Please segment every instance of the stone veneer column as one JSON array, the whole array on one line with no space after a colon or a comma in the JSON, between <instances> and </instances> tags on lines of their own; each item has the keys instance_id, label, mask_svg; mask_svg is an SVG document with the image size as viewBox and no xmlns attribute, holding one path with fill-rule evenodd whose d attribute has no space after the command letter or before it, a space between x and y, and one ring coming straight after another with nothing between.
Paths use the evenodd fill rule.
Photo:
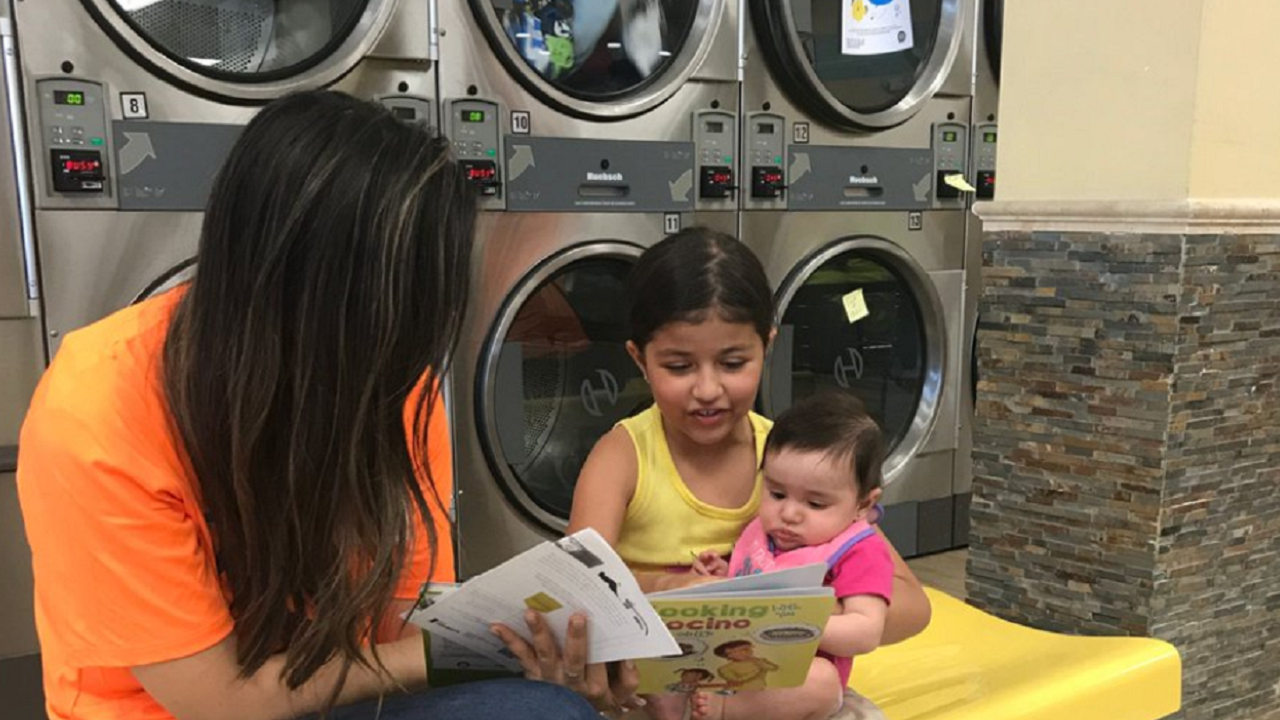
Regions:
<instances>
[{"instance_id":1,"label":"stone veneer column","mask_svg":"<svg viewBox=\"0 0 1280 720\"><path fill-rule=\"evenodd\" d=\"M1196 218L1207 210L1193 203L1072 204L1069 215L1062 204L1005 203L987 207L983 286L978 344L980 374L974 438L974 480L968 586L971 603L1005 618L1056 631L1153 636L1171 641L1183 656L1185 718L1280 718L1280 328L1280 234L1248 234L1247 219ZM1280 216L1266 221L1280 229Z\"/></svg>"},{"instance_id":2,"label":"stone veneer column","mask_svg":"<svg viewBox=\"0 0 1280 720\"><path fill-rule=\"evenodd\" d=\"M1280 720L1280 273L1280 69L1280 3L1273 0L1077 0L1005 3L997 198L974 207L984 222L984 276L977 344L981 374L974 427L974 489L968 587L973 603L1004 617L1063 632L1151 635L1176 644L1184 662L1184 716L1193 720Z\"/></svg>"}]
</instances>

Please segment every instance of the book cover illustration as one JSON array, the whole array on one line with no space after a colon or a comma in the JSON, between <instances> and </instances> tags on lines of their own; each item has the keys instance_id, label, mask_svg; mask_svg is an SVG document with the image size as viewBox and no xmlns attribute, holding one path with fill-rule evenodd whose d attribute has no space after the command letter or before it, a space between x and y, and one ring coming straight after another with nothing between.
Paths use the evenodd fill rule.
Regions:
<instances>
[{"instance_id":1,"label":"book cover illustration","mask_svg":"<svg viewBox=\"0 0 1280 720\"><path fill-rule=\"evenodd\" d=\"M797 589L791 593L761 597L759 593L734 593L704 597L650 598L654 608L680 647L679 655L636 661L640 674L640 693L690 692L698 690L731 692L800 686L804 682L835 601L830 587Z\"/></svg>"}]
</instances>

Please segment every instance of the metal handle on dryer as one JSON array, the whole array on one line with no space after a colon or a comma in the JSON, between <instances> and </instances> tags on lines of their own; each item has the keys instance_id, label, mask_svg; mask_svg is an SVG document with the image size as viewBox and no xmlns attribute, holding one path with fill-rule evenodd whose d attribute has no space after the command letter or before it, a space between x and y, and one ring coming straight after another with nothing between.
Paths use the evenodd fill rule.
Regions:
<instances>
[{"instance_id":1,"label":"metal handle on dryer","mask_svg":"<svg viewBox=\"0 0 1280 720\"><path fill-rule=\"evenodd\" d=\"M17 50L12 21L7 18L0 18L0 50L3 54L3 79L7 113L10 126L10 139L14 161L14 173L18 206L18 214L26 283L26 296L31 301L37 301L40 297L34 224L34 209L29 170L27 162L28 155Z\"/></svg>"},{"instance_id":2,"label":"metal handle on dryer","mask_svg":"<svg viewBox=\"0 0 1280 720\"><path fill-rule=\"evenodd\" d=\"M438 0L429 0L428 5L428 60L434 63L439 61L440 30Z\"/></svg>"},{"instance_id":3,"label":"metal handle on dryer","mask_svg":"<svg viewBox=\"0 0 1280 720\"><path fill-rule=\"evenodd\" d=\"M976 405L978 390L980 366L978 360L977 352L978 340L978 331L981 315L976 312L974 322L974 330L971 336L970 362L971 398L974 407L976 410Z\"/></svg>"}]
</instances>

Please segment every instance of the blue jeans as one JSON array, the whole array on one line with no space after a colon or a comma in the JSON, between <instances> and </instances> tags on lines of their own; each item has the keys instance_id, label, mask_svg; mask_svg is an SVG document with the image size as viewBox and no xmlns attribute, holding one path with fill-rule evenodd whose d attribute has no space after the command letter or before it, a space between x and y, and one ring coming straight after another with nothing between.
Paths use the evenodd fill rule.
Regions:
<instances>
[{"instance_id":1,"label":"blue jeans","mask_svg":"<svg viewBox=\"0 0 1280 720\"><path fill-rule=\"evenodd\" d=\"M601 720L600 714L584 698L565 688L551 684L520 679L502 679L453 686L425 691L421 694L389 696L383 701L380 714L377 700L336 708L327 715L331 720ZM314 720L319 715L312 715L306 720Z\"/></svg>"}]
</instances>

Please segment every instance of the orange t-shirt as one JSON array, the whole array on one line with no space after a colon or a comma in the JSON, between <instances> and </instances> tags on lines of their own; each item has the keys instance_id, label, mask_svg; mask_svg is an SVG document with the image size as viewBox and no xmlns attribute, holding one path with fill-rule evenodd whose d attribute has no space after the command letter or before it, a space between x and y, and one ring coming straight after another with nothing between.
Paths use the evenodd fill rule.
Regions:
<instances>
[{"instance_id":1,"label":"orange t-shirt","mask_svg":"<svg viewBox=\"0 0 1280 720\"><path fill-rule=\"evenodd\" d=\"M43 655L44 683L48 715L55 720L174 720L135 680L130 667L182 658L212 647L232 633L233 623L215 566L210 533L170 427L167 405L157 372L172 311L183 292L175 291L126 309L68 336L39 384L21 432L18 486L34 566L36 623ZM436 403L429 427L429 461L439 497L446 502L453 495L450 445L443 403ZM430 553L423 524L415 510L416 542L407 571L397 584L396 598L415 598L427 575ZM434 580L452 580L454 561L449 522L443 507L432 508L439 542Z\"/></svg>"}]
</instances>

